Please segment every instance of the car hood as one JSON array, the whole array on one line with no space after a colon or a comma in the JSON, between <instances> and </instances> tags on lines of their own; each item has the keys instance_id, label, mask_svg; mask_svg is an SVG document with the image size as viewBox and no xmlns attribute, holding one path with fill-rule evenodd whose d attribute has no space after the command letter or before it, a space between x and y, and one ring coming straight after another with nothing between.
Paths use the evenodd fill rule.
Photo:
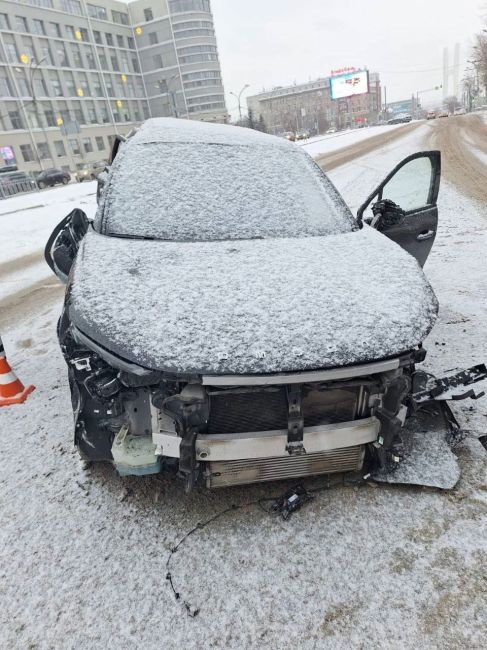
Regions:
<instances>
[{"instance_id":1,"label":"car hood","mask_svg":"<svg viewBox=\"0 0 487 650\"><path fill-rule=\"evenodd\" d=\"M186 243L122 239L101 235L91 230L84 239L75 264L68 304L70 317L80 330L113 353L144 367L171 372L224 374L261 373L327 368L355 364L390 357L411 349L422 342L432 327L438 310L435 294L415 259L383 235L366 226L360 231L322 237Z\"/></svg>"}]
</instances>

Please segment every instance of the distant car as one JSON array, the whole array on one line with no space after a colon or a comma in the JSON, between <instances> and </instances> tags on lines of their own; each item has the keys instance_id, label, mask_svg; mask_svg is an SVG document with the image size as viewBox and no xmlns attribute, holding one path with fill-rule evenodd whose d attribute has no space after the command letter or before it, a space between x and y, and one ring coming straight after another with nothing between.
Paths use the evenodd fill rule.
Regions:
<instances>
[{"instance_id":1,"label":"distant car","mask_svg":"<svg viewBox=\"0 0 487 650\"><path fill-rule=\"evenodd\" d=\"M304 140L309 138L310 136L309 132L305 130L301 130L296 133L296 135L295 139L298 140Z\"/></svg>"},{"instance_id":2,"label":"distant car","mask_svg":"<svg viewBox=\"0 0 487 650\"><path fill-rule=\"evenodd\" d=\"M326 134L332 134L336 133L336 128L333 127L329 128L326 132Z\"/></svg>"},{"instance_id":3,"label":"distant car","mask_svg":"<svg viewBox=\"0 0 487 650\"><path fill-rule=\"evenodd\" d=\"M474 110L476 112L487 111L487 105L479 105L481 106L477 106Z\"/></svg>"},{"instance_id":4,"label":"distant car","mask_svg":"<svg viewBox=\"0 0 487 650\"><path fill-rule=\"evenodd\" d=\"M399 114L388 120L387 124L391 125L395 124L408 123L412 121L412 116L409 114L405 113L403 114Z\"/></svg>"},{"instance_id":5,"label":"distant car","mask_svg":"<svg viewBox=\"0 0 487 650\"><path fill-rule=\"evenodd\" d=\"M294 133L292 132L286 132L282 134L282 137L290 141L294 142L296 139L296 137Z\"/></svg>"},{"instance_id":6,"label":"distant car","mask_svg":"<svg viewBox=\"0 0 487 650\"><path fill-rule=\"evenodd\" d=\"M438 113L438 118L448 118L449 116L449 112L447 110L443 110Z\"/></svg>"},{"instance_id":7,"label":"distant car","mask_svg":"<svg viewBox=\"0 0 487 650\"><path fill-rule=\"evenodd\" d=\"M455 109L454 114L456 116L460 115L464 115L467 113L466 108L463 107Z\"/></svg>"},{"instance_id":8,"label":"distant car","mask_svg":"<svg viewBox=\"0 0 487 650\"><path fill-rule=\"evenodd\" d=\"M432 119L436 119L436 111L432 110L430 112L429 110L426 116L427 121L428 120Z\"/></svg>"},{"instance_id":9,"label":"distant car","mask_svg":"<svg viewBox=\"0 0 487 650\"><path fill-rule=\"evenodd\" d=\"M85 180L96 180L98 177L104 170L107 165L106 161L102 160L96 162L83 164L76 172L76 178L78 182L82 182Z\"/></svg>"},{"instance_id":10,"label":"distant car","mask_svg":"<svg viewBox=\"0 0 487 650\"><path fill-rule=\"evenodd\" d=\"M63 184L65 185L69 183L71 179L71 177L69 173L63 170L56 168L51 168L41 171L36 178L36 182L39 189L41 189L54 186L58 184Z\"/></svg>"}]
</instances>

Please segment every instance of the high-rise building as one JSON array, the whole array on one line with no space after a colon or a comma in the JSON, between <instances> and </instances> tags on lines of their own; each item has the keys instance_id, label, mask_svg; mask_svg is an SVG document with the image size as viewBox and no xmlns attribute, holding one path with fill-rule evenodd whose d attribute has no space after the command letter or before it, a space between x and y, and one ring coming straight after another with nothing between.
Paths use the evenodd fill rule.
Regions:
<instances>
[{"instance_id":1,"label":"high-rise building","mask_svg":"<svg viewBox=\"0 0 487 650\"><path fill-rule=\"evenodd\" d=\"M369 75L369 92L337 100L331 99L330 86L330 77L325 77L304 83L275 88L247 98L248 109L252 111L255 121L262 117L268 132L275 134L305 130L311 134L322 133L330 127L338 128L355 127L376 121L381 109L381 91L379 74L372 71Z\"/></svg>"},{"instance_id":2,"label":"high-rise building","mask_svg":"<svg viewBox=\"0 0 487 650\"><path fill-rule=\"evenodd\" d=\"M115 134L125 134L148 117L169 116L208 121L225 122L227 115L210 0L135 0L127 4L116 0L94 0L96 4L81 0L0 0L0 165L16 163L22 170L33 171L54 166L73 170L86 163L106 158Z\"/></svg>"}]
</instances>

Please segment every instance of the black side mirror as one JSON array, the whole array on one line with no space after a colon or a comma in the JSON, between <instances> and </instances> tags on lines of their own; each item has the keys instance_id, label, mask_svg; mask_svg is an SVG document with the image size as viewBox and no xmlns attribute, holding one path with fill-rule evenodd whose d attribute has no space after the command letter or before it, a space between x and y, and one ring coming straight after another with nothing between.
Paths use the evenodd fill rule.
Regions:
<instances>
[{"instance_id":1,"label":"black side mirror","mask_svg":"<svg viewBox=\"0 0 487 650\"><path fill-rule=\"evenodd\" d=\"M83 239L87 232L91 222L83 211L79 209L75 209L56 226L48 240L45 249L45 258L47 263L55 275L65 284L77 254L81 240Z\"/></svg>"}]
</instances>

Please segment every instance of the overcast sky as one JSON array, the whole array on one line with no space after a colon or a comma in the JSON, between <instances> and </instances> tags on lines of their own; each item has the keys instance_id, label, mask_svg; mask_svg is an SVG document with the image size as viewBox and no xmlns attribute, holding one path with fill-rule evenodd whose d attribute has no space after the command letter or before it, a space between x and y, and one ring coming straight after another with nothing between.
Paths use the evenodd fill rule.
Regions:
<instances>
[{"instance_id":1,"label":"overcast sky","mask_svg":"<svg viewBox=\"0 0 487 650\"><path fill-rule=\"evenodd\" d=\"M456 41L461 43L461 73L470 54L468 50L473 34L481 29L485 1L478 0L258 0L211 0L228 107L236 115L236 99L229 95L230 91L238 93L245 84L250 84L249 95L279 85L286 85L328 75L332 69L348 66L366 67L381 74L382 86L386 85L388 102L409 97L418 90L428 89L442 83L442 59L444 46L450 47L450 64L453 65L453 48ZM442 95L433 92L421 95L425 104L440 99Z\"/></svg>"}]
</instances>

